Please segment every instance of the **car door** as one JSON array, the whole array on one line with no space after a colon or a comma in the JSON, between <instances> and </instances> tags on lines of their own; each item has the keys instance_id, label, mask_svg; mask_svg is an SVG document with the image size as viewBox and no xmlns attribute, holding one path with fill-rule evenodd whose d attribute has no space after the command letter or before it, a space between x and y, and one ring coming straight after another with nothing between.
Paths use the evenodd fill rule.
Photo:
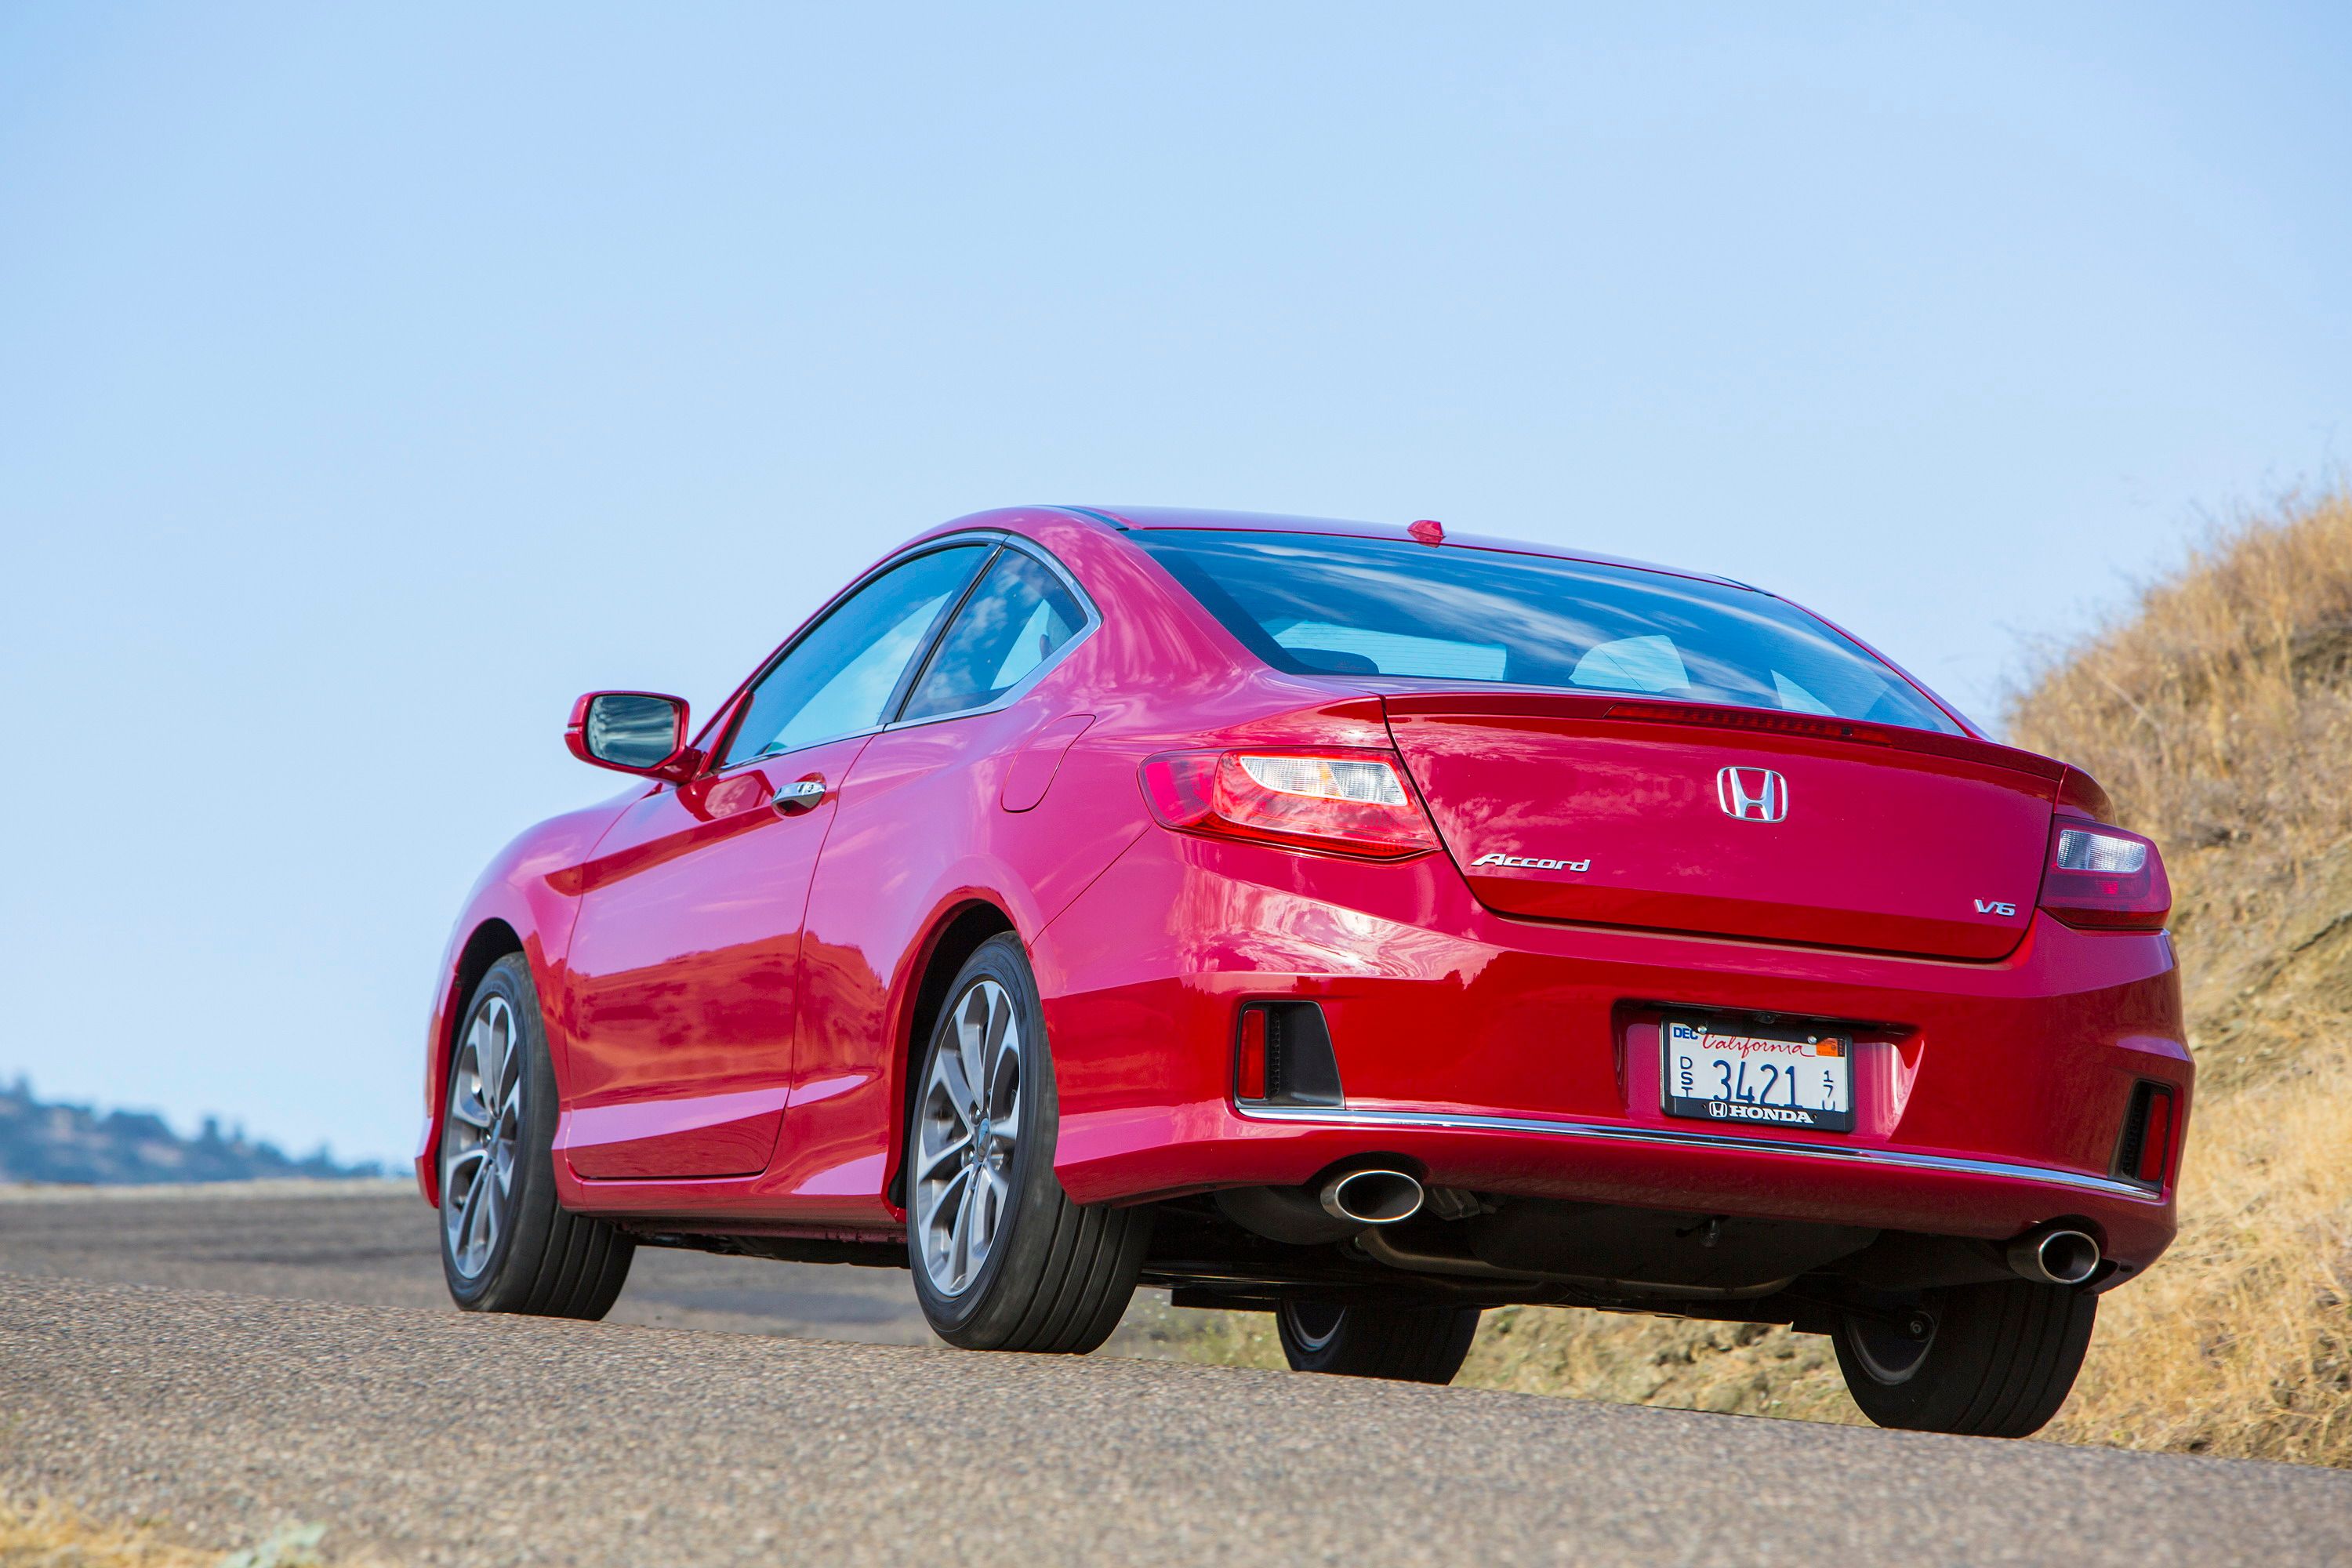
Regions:
<instances>
[{"instance_id":1,"label":"car door","mask_svg":"<svg viewBox=\"0 0 2352 1568\"><path fill-rule=\"evenodd\" d=\"M985 879L1010 835L1028 843L1027 889L1049 908L1058 907L1116 853L1121 831L1132 837L1131 810L1102 819L1038 808L1065 751L1094 718L1065 661L1100 619L1072 580L1040 553L1009 542L969 595L913 685L899 717L859 754L824 851L804 923L803 1023L790 1123L766 1179L795 1199L797 1218L861 1226L888 1218L887 1143L902 1113L895 1097L890 998L906 994L905 964L921 959L920 932L940 894L975 876Z\"/></svg>"},{"instance_id":2,"label":"car door","mask_svg":"<svg viewBox=\"0 0 2352 1568\"><path fill-rule=\"evenodd\" d=\"M639 799L617 820L583 870L581 910L569 949L570 1046L565 1121L559 1144L576 1174L592 1179L667 1179L755 1174L765 1165L782 1123L793 1073L802 925L812 876L854 761L900 700L912 672L996 546L967 539L919 551L872 574L796 637L746 693L706 775Z\"/></svg>"}]
</instances>

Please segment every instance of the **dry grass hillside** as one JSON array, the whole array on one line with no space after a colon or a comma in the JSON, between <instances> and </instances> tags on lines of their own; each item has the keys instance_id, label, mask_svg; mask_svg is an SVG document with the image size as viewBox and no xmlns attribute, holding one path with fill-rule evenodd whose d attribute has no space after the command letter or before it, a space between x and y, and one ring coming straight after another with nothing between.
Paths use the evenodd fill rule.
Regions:
<instances>
[{"instance_id":1,"label":"dry grass hillside","mask_svg":"<svg viewBox=\"0 0 2352 1568\"><path fill-rule=\"evenodd\" d=\"M2053 660L2012 704L2007 728L2014 742L2081 763L2110 789L2123 823L2156 837L2168 855L2200 1089L2182 1185L2182 1235L2162 1266L2104 1300L2097 1339L2076 1390L2046 1436L2124 1446L2352 1466L2352 495L2292 505L2219 535L2108 628ZM1489 1314L1462 1383L1667 1405L1857 1421L1826 1340L1776 1331L1525 1308ZM1268 1319L1202 1315L1210 1321L1173 1337L1200 1358L1280 1365Z\"/></svg>"}]
</instances>

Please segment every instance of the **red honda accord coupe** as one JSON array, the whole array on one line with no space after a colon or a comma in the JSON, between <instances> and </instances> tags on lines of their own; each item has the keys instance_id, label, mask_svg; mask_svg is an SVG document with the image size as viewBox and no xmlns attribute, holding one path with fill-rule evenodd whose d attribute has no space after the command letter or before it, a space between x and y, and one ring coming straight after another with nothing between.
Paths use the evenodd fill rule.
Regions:
<instances>
[{"instance_id":1,"label":"red honda accord coupe","mask_svg":"<svg viewBox=\"0 0 2352 1568\"><path fill-rule=\"evenodd\" d=\"M638 1245L906 1267L936 1331L968 1347L1083 1352L1102 1343L1141 1280L1184 1306L1271 1311L1295 1368L1444 1383L1459 1369L1485 1307L1534 1302L1765 1324L1831 1335L1855 1400L1885 1426L2021 1436L2047 1421L2073 1384L2104 1292L2150 1266L2168 1245L2190 1085L2161 860L2079 770L1994 742L1869 647L1786 600L1724 578L1412 527L1246 515L1045 506L975 514L924 534L846 586L695 731L676 697L599 691L577 703L565 738L580 759L636 776L619 798L532 827L494 861L469 897L437 975L418 1179L439 1213L448 1288L466 1309L595 1318L610 1308Z\"/></svg>"}]
</instances>

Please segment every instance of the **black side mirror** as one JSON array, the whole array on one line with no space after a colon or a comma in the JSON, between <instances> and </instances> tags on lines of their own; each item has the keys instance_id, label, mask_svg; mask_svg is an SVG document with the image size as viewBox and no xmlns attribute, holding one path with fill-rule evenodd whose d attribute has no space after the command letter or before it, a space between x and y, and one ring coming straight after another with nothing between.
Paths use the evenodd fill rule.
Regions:
<instances>
[{"instance_id":1,"label":"black side mirror","mask_svg":"<svg viewBox=\"0 0 2352 1568\"><path fill-rule=\"evenodd\" d=\"M693 759L686 742L689 708L683 699L656 693L607 691L584 694L575 704L564 737L574 756L591 764L635 773L677 776Z\"/></svg>"}]
</instances>

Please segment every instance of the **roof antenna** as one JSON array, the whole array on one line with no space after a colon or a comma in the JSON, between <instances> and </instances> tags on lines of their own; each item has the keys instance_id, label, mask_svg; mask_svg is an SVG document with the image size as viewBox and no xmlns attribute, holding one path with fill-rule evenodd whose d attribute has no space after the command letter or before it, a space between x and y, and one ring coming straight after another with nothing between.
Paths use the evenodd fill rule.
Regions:
<instances>
[{"instance_id":1,"label":"roof antenna","mask_svg":"<svg viewBox=\"0 0 2352 1568\"><path fill-rule=\"evenodd\" d=\"M1433 519L1423 519L1414 521L1409 525L1407 531L1416 541L1433 546L1440 544L1445 536L1443 523Z\"/></svg>"}]
</instances>

